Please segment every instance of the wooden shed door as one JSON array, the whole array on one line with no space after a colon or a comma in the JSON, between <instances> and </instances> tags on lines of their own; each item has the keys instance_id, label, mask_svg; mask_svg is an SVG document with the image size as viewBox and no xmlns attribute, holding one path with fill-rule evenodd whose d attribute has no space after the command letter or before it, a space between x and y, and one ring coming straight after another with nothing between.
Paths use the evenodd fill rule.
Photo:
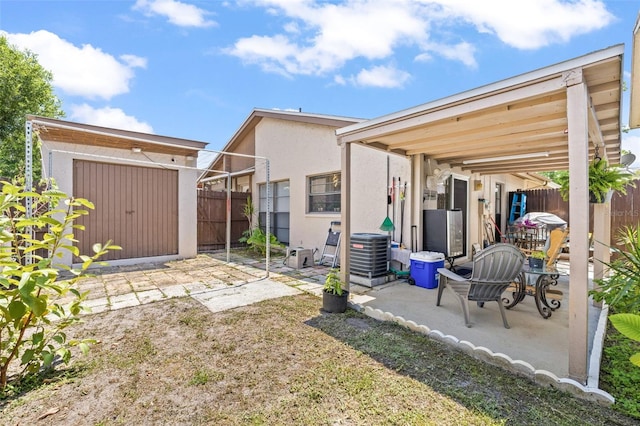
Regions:
<instances>
[{"instance_id":1,"label":"wooden shed door","mask_svg":"<svg viewBox=\"0 0 640 426\"><path fill-rule=\"evenodd\" d=\"M95 209L79 219L78 223L86 226L84 231L76 230L76 236L81 254L93 255L92 245L110 240L122 247L122 250L109 252L102 260L112 260L178 254L178 172L174 170L74 160L73 193L75 197L85 198L94 203Z\"/></svg>"}]
</instances>

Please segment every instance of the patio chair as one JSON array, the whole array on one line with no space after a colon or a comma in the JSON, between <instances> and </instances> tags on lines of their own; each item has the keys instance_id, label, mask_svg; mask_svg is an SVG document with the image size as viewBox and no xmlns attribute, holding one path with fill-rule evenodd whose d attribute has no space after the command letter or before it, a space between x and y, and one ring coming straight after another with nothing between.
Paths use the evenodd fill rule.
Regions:
<instances>
[{"instance_id":1,"label":"patio chair","mask_svg":"<svg viewBox=\"0 0 640 426\"><path fill-rule=\"evenodd\" d=\"M547 266L554 266L563 248L565 247L568 240L569 229L565 227L564 229L556 228L549 232L549 239L548 248L546 252L547 258Z\"/></svg>"},{"instance_id":2,"label":"patio chair","mask_svg":"<svg viewBox=\"0 0 640 426\"><path fill-rule=\"evenodd\" d=\"M472 264L472 271L470 277L465 278L445 268L438 268L439 278L440 276L436 306L440 306L441 297L444 290L449 289L460 301L465 319L466 326L471 327L470 315L468 301L476 301L481 308L485 302L494 301L498 303L503 322L505 328L510 328L506 318L505 309L501 300L501 295L511 284L521 272L525 256L518 248L513 245L505 243L498 243L484 249L475 255Z\"/></svg>"}]
</instances>

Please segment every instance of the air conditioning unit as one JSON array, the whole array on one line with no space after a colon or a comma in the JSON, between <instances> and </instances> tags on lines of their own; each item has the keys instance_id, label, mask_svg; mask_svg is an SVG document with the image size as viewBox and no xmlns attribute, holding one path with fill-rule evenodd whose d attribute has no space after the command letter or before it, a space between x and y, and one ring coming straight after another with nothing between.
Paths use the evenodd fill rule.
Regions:
<instances>
[{"instance_id":1,"label":"air conditioning unit","mask_svg":"<svg viewBox=\"0 0 640 426\"><path fill-rule=\"evenodd\" d=\"M356 233L351 235L350 254L350 270L351 274L372 278L386 275L388 272L388 266L390 246L390 239L388 235L369 233Z\"/></svg>"}]
</instances>

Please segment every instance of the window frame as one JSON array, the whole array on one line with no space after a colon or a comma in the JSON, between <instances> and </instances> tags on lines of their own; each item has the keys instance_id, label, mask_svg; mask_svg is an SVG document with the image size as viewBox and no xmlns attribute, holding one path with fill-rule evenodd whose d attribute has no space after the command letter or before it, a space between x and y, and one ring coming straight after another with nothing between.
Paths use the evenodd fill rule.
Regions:
<instances>
[{"instance_id":1,"label":"window frame","mask_svg":"<svg viewBox=\"0 0 640 426\"><path fill-rule=\"evenodd\" d=\"M269 183L270 187L271 208L270 217L270 233L276 236L279 242L285 244L289 244L290 234L290 211L291 207L290 182L289 178L277 181L272 181ZM258 186L258 222L261 229L266 233L266 211L261 207L267 198L262 196L266 191L266 183L260 183ZM283 183L289 186L288 194L285 196L276 189ZM287 198L286 203L281 203L277 201ZM275 210L281 208L286 204L286 210Z\"/></svg>"},{"instance_id":2,"label":"window frame","mask_svg":"<svg viewBox=\"0 0 640 426\"><path fill-rule=\"evenodd\" d=\"M307 213L314 214L341 214L341 171L334 171L332 172L308 176L307 177L306 187ZM337 190L320 192L313 193L314 181L325 178L325 182L320 184L325 186L333 184ZM322 201L316 201L323 197L330 197L330 199L326 199ZM337 185L334 179L337 175Z\"/></svg>"}]
</instances>

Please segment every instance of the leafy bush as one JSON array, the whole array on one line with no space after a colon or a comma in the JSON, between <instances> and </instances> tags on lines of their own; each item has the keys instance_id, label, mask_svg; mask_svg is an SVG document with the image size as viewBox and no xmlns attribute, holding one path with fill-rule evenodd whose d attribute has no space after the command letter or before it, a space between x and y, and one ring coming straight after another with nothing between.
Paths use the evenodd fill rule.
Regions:
<instances>
[{"instance_id":1,"label":"leafy bush","mask_svg":"<svg viewBox=\"0 0 640 426\"><path fill-rule=\"evenodd\" d=\"M81 225L74 224L75 220L94 207L87 199L70 198L57 189L47 190L41 194L26 191L15 183L3 182L0 197L0 390L4 391L8 381L9 367L19 361L15 377L16 381L52 367L56 358L67 364L71 357L71 347L77 346L86 353L92 340L68 340L63 330L73 323L79 321L79 315L84 308L81 303L87 295L79 293L75 285L93 262L110 250L120 249L109 242L93 245L94 256L80 255L78 248L72 245L75 241L72 229L84 229ZM55 262L65 252L69 252L83 260L80 268L72 268ZM34 215L27 217L25 202L31 196ZM32 231L37 229L45 232L40 239L33 238ZM71 294L70 302L63 304L60 299ZM61 277L62 270L67 272L68 278Z\"/></svg>"},{"instance_id":2,"label":"leafy bush","mask_svg":"<svg viewBox=\"0 0 640 426\"><path fill-rule=\"evenodd\" d=\"M609 317L614 327L623 335L637 342L640 342L640 315L632 314L626 314L616 314ZM634 354L630 357L630 361L636 366L640 366L640 352Z\"/></svg>"},{"instance_id":3,"label":"leafy bush","mask_svg":"<svg viewBox=\"0 0 640 426\"><path fill-rule=\"evenodd\" d=\"M591 290L590 293L596 301L605 301L615 313L640 313L640 236L638 232L638 224L634 227L625 227L621 229L618 239L619 244L624 246L624 250L616 247L610 247L614 255L614 260L607 264L612 274L609 278L594 280L600 288Z\"/></svg>"},{"instance_id":4,"label":"leafy bush","mask_svg":"<svg viewBox=\"0 0 640 426\"><path fill-rule=\"evenodd\" d=\"M243 206L243 216L247 219L248 223L248 228L243 231L242 237L238 238L240 243L247 243L248 239L250 238L252 234L253 222L253 218L255 209L250 196L248 196L246 202Z\"/></svg>"},{"instance_id":5,"label":"leafy bush","mask_svg":"<svg viewBox=\"0 0 640 426\"><path fill-rule=\"evenodd\" d=\"M243 216L248 220L248 229L243 232L243 236L239 240L240 243L245 243L254 251L264 256L266 253L266 244L267 240L265 232L261 229L259 224L254 228L253 223L255 209L250 196L248 196L246 202L243 206ZM280 249L284 248L284 245L278 241L274 234L270 234L270 245L271 249Z\"/></svg>"},{"instance_id":6,"label":"leafy bush","mask_svg":"<svg viewBox=\"0 0 640 426\"><path fill-rule=\"evenodd\" d=\"M251 231L251 235L247 238L246 242L252 250L258 252L262 255L266 255L266 245L267 239L265 234L260 227L256 227ZM270 245L271 249L277 248L281 249L284 248L284 245L278 241L274 234L270 234Z\"/></svg>"},{"instance_id":7,"label":"leafy bush","mask_svg":"<svg viewBox=\"0 0 640 426\"><path fill-rule=\"evenodd\" d=\"M640 343L626 337L616 330L613 326L609 326L606 333L600 372L600 387L615 397L616 401L613 408L629 416L640 419L640 405L637 398L640 393L640 369L628 361L630 357L640 350Z\"/></svg>"}]
</instances>

